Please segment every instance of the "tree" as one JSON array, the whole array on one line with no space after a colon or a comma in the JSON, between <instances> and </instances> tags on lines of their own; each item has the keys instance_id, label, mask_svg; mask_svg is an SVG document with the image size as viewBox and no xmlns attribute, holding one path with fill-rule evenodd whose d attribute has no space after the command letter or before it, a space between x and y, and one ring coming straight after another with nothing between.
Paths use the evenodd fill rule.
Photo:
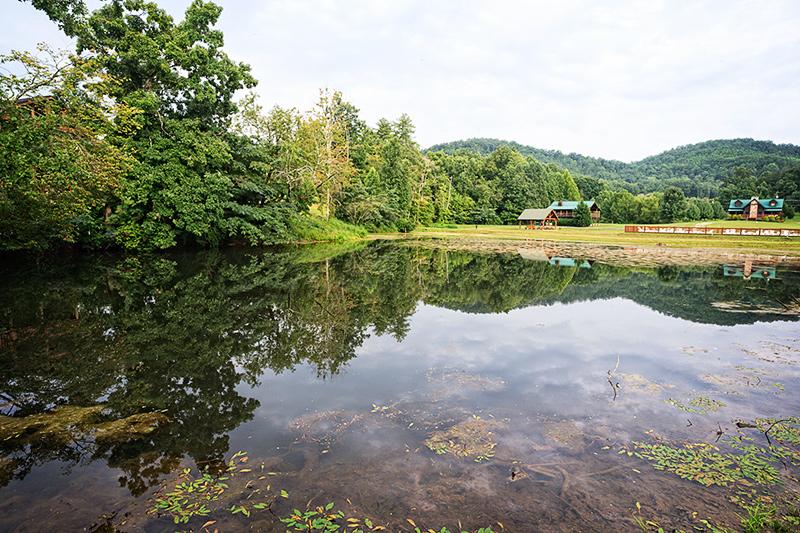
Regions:
<instances>
[{"instance_id":1,"label":"tree","mask_svg":"<svg viewBox=\"0 0 800 533\"><path fill-rule=\"evenodd\" d=\"M101 240L106 231L107 208L132 164L132 158L109 142L131 115L131 109L103 100L94 89L102 83L102 73L98 72L94 63L54 52L45 46L39 46L39 55L16 51L0 57L0 64L14 63L21 74L0 77L0 209L0 249L44 249L64 243Z\"/></svg>"},{"instance_id":2,"label":"tree","mask_svg":"<svg viewBox=\"0 0 800 533\"><path fill-rule=\"evenodd\" d=\"M574 220L575 226L582 227L586 227L591 226L592 222L591 212L587 204L582 201L578 203L578 205L575 211Z\"/></svg>"},{"instance_id":3,"label":"tree","mask_svg":"<svg viewBox=\"0 0 800 533\"><path fill-rule=\"evenodd\" d=\"M333 198L346 184L355 171L349 156L349 144L347 138L347 125L337 113L336 103L342 101L339 92L332 95L327 91L321 91L319 100L313 112L301 123L298 135L309 179L315 190L325 218L329 220L334 211Z\"/></svg>"},{"instance_id":4,"label":"tree","mask_svg":"<svg viewBox=\"0 0 800 533\"><path fill-rule=\"evenodd\" d=\"M248 66L231 60L222 50L222 33L214 28L222 9L213 3L194 0L186 10L184 21L177 23L156 4L139 0L113 0L91 14L86 22L86 28L78 33L78 51L91 55L104 73L117 83L108 86L103 96L138 110L135 130L111 139L117 146L136 155L133 171L123 180L118 203L111 217L117 243L127 248L166 248L187 240L212 245L229 235L225 222L226 210L232 207L232 184L229 173L233 162L232 149L225 136L236 108L233 98L237 90L256 85Z\"/></svg>"},{"instance_id":5,"label":"tree","mask_svg":"<svg viewBox=\"0 0 800 533\"><path fill-rule=\"evenodd\" d=\"M84 29L86 15L88 11L85 4L82 0L19 0L22 1L29 1L35 8L45 12L52 21L56 22L65 33L70 36L74 36Z\"/></svg>"},{"instance_id":6,"label":"tree","mask_svg":"<svg viewBox=\"0 0 800 533\"><path fill-rule=\"evenodd\" d=\"M669 223L682 219L685 214L687 206L687 202L685 197L683 191L675 187L671 187L665 190L662 198L660 211L662 221Z\"/></svg>"}]
</instances>

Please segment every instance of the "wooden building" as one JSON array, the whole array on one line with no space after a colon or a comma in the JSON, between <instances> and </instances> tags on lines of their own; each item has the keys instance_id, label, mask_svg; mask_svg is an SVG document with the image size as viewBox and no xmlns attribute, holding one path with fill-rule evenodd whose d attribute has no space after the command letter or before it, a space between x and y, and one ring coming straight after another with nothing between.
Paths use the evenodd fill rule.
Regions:
<instances>
[{"instance_id":1,"label":"wooden building","mask_svg":"<svg viewBox=\"0 0 800 533\"><path fill-rule=\"evenodd\" d=\"M783 210L784 200L777 198L760 199L756 197L748 199L734 199L729 201L728 213L731 218L742 218L748 220L760 220L769 215L783 218Z\"/></svg>"},{"instance_id":2,"label":"wooden building","mask_svg":"<svg viewBox=\"0 0 800 533\"><path fill-rule=\"evenodd\" d=\"M549 207L555 211L556 215L560 218L574 218L576 209L581 202L577 201L561 200L553 201ZM600 210L594 200L581 201L588 206L593 222L599 221L601 214Z\"/></svg>"},{"instance_id":3,"label":"wooden building","mask_svg":"<svg viewBox=\"0 0 800 533\"><path fill-rule=\"evenodd\" d=\"M558 217L551 208L543 208L541 209L526 209L518 216L518 224L521 226L525 225L528 229L541 228L545 229L558 227Z\"/></svg>"}]
</instances>

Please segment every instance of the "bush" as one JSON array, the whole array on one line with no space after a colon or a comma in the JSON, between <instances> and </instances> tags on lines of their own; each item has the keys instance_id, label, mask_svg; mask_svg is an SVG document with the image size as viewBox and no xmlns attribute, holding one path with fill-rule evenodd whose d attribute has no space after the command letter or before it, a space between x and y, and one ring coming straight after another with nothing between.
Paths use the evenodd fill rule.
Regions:
<instances>
[{"instance_id":1,"label":"bush","mask_svg":"<svg viewBox=\"0 0 800 533\"><path fill-rule=\"evenodd\" d=\"M434 228L451 229L457 229L458 225L451 223L444 223L438 222L440 223L434 223L430 224L430 227Z\"/></svg>"},{"instance_id":2,"label":"bush","mask_svg":"<svg viewBox=\"0 0 800 533\"><path fill-rule=\"evenodd\" d=\"M785 218L790 219L794 218L795 214L795 210L793 206L787 203L784 203L784 208L783 210Z\"/></svg>"},{"instance_id":3,"label":"bush","mask_svg":"<svg viewBox=\"0 0 800 533\"><path fill-rule=\"evenodd\" d=\"M400 218L395 224L397 231L402 233L406 233L410 232L414 230L416 226L413 222L405 218Z\"/></svg>"}]
</instances>

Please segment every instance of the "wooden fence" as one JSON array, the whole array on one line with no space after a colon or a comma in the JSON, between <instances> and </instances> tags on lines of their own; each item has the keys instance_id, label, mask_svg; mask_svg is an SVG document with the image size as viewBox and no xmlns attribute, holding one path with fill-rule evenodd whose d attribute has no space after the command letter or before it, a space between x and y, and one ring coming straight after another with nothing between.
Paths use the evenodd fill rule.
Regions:
<instances>
[{"instance_id":1,"label":"wooden fence","mask_svg":"<svg viewBox=\"0 0 800 533\"><path fill-rule=\"evenodd\" d=\"M720 235L743 236L794 237L800 237L800 229L760 228L735 228L699 227L661 226L637 225L625 225L625 232L630 233L684 234L687 235Z\"/></svg>"}]
</instances>

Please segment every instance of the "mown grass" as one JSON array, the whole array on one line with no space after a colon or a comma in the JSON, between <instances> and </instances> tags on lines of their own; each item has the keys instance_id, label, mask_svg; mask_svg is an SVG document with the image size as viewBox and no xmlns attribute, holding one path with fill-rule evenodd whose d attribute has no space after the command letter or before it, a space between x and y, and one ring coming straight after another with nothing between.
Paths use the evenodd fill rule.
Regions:
<instances>
[{"instance_id":1,"label":"mown grass","mask_svg":"<svg viewBox=\"0 0 800 533\"><path fill-rule=\"evenodd\" d=\"M776 237L701 235L683 235L624 233L624 224L614 224L600 223L587 228L567 227L560 227L556 229L539 229L531 230L516 226L476 225L458 225L454 228L432 227L420 227L409 235L415 237L473 238L529 241L530 240L544 240L617 245L629 245L646 247L659 246L671 248L701 248L730 249L737 252L778 254L783 255L800 255L800 237ZM702 223L715 227L749 227L754 224L758 227L773 228L800 228L800 220L781 223L759 223L721 220ZM674 225L690 226L700 223L679 223Z\"/></svg>"}]
</instances>

